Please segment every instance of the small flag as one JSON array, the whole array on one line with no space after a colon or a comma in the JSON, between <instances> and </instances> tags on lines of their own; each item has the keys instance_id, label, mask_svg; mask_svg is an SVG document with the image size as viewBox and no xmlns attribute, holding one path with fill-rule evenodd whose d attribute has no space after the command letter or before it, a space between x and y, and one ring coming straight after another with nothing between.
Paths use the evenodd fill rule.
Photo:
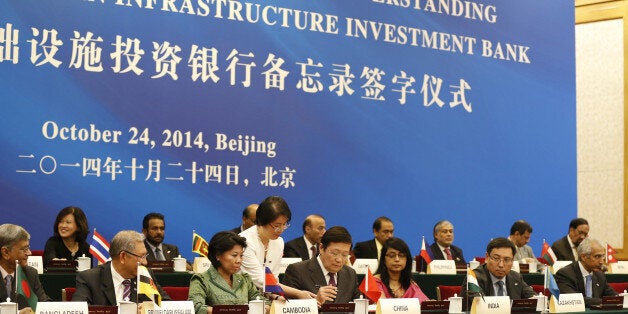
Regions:
<instances>
[{"instance_id":1,"label":"small flag","mask_svg":"<svg viewBox=\"0 0 628 314\"><path fill-rule=\"evenodd\" d=\"M27 280L26 281L26 276L21 266L18 264L16 268L16 292L21 295L25 297L29 306L33 312L36 310L38 299L37 295L33 292Z\"/></svg>"},{"instance_id":2,"label":"small flag","mask_svg":"<svg viewBox=\"0 0 628 314\"><path fill-rule=\"evenodd\" d=\"M550 292L555 298L558 302L559 298L560 292L554 277L549 269L549 267L546 267L545 272L544 288L549 290Z\"/></svg>"},{"instance_id":3,"label":"small flag","mask_svg":"<svg viewBox=\"0 0 628 314\"><path fill-rule=\"evenodd\" d=\"M161 306L161 296L148 270L145 266L138 265L138 269L137 290L139 295L144 295L150 299L159 306Z\"/></svg>"},{"instance_id":4,"label":"small flag","mask_svg":"<svg viewBox=\"0 0 628 314\"><path fill-rule=\"evenodd\" d=\"M482 291L477 280L477 278L475 273L472 269L468 268L467 271L467 291L481 293Z\"/></svg>"},{"instance_id":5,"label":"small flag","mask_svg":"<svg viewBox=\"0 0 628 314\"><path fill-rule=\"evenodd\" d=\"M421 247L420 256L425 260L427 264L431 263L433 256L431 256L431 250L428 252L427 248L428 246L426 242L424 236L422 239L422 243Z\"/></svg>"},{"instance_id":6,"label":"small flag","mask_svg":"<svg viewBox=\"0 0 628 314\"><path fill-rule=\"evenodd\" d=\"M381 292L369 268L367 268L367 274L359 286L359 290L369 299L376 304L381 296Z\"/></svg>"},{"instance_id":7,"label":"small flag","mask_svg":"<svg viewBox=\"0 0 628 314\"><path fill-rule=\"evenodd\" d=\"M557 258L552 249L548 243L544 241L541 256L546 262L547 265L553 265Z\"/></svg>"},{"instance_id":8,"label":"small flag","mask_svg":"<svg viewBox=\"0 0 628 314\"><path fill-rule=\"evenodd\" d=\"M197 233L193 232L193 238L192 251L201 255L205 257L207 257L208 253L208 242L199 235Z\"/></svg>"},{"instance_id":9,"label":"small flag","mask_svg":"<svg viewBox=\"0 0 628 314\"><path fill-rule=\"evenodd\" d=\"M272 274L271 270L266 266L265 269L264 288L264 292L268 292L278 294L282 296L284 296L284 292L280 286L278 281L276 277Z\"/></svg>"},{"instance_id":10,"label":"small flag","mask_svg":"<svg viewBox=\"0 0 628 314\"><path fill-rule=\"evenodd\" d=\"M616 263L619 261L613 256L618 252L608 244L607 245L607 253L606 255L607 259L607 263Z\"/></svg>"},{"instance_id":11,"label":"small flag","mask_svg":"<svg viewBox=\"0 0 628 314\"><path fill-rule=\"evenodd\" d=\"M94 229L93 235L90 244L89 252L98 260L99 264L104 264L110 259L109 252L110 243L100 234Z\"/></svg>"}]
</instances>

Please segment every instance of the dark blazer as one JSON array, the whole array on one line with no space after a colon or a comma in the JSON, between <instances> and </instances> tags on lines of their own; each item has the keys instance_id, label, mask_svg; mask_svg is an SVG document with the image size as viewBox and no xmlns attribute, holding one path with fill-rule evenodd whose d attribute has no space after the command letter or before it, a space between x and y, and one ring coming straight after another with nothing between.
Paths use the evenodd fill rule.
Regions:
<instances>
[{"instance_id":1,"label":"dark blazer","mask_svg":"<svg viewBox=\"0 0 628 314\"><path fill-rule=\"evenodd\" d=\"M79 272L76 278L76 290L72 297L72 301L85 301L90 305L97 305L108 306L117 305L115 291L113 283L111 268L111 261L94 268ZM131 302L137 302L137 281L135 277L131 281ZM159 284L155 281L158 290L164 301L170 300L170 297L164 292ZM154 274L149 270L152 278L155 278ZM144 300L142 297L140 301Z\"/></svg>"},{"instance_id":2,"label":"dark blazer","mask_svg":"<svg viewBox=\"0 0 628 314\"><path fill-rule=\"evenodd\" d=\"M28 282L31 289L37 297L39 302L52 301L52 299L48 296L46 294L39 280L38 272L35 268L28 266L22 268L26 276L26 281ZM23 295L18 295L17 298L18 309L29 307L27 300ZM4 282L4 278L3 277L0 286L0 300L5 301L8 296ZM15 288L12 288L11 295L11 299L14 303L16 299ZM15 287L16 283L15 272L14 274L13 283L13 287Z\"/></svg>"},{"instance_id":3,"label":"dark blazer","mask_svg":"<svg viewBox=\"0 0 628 314\"><path fill-rule=\"evenodd\" d=\"M452 245L451 244L450 249L452 257L456 264L465 264L466 262L463 255L462 249L456 246ZM443 253L440 248L436 242L432 243L429 248L431 250L432 254L434 260L444 260L446 259ZM421 272L427 271L427 263L421 257L419 263L419 268Z\"/></svg>"},{"instance_id":4,"label":"dark blazer","mask_svg":"<svg viewBox=\"0 0 628 314\"><path fill-rule=\"evenodd\" d=\"M377 253L377 249L375 241L377 240L373 239L372 240L361 242L356 243L353 250L354 255L357 260L357 258L366 259L376 259L378 258Z\"/></svg>"},{"instance_id":5,"label":"dark blazer","mask_svg":"<svg viewBox=\"0 0 628 314\"><path fill-rule=\"evenodd\" d=\"M310 250L307 246L305 241L303 237L301 236L290 241L285 244L284 248L283 257L298 257L302 259L302 260L306 260L310 258L309 255Z\"/></svg>"},{"instance_id":6,"label":"dark blazer","mask_svg":"<svg viewBox=\"0 0 628 314\"><path fill-rule=\"evenodd\" d=\"M557 260L566 261L576 261L576 257L574 255L566 235L564 237L554 242L551 247L557 258Z\"/></svg>"},{"instance_id":7,"label":"dark blazer","mask_svg":"<svg viewBox=\"0 0 628 314\"><path fill-rule=\"evenodd\" d=\"M69 249L64 245L63 240L59 237L53 236L48 239L45 245L43 260L44 265L46 265L55 258L70 260L75 260L84 255L88 257L92 258L92 255L89 251L89 244L86 242L79 242L79 248L73 257Z\"/></svg>"},{"instance_id":8,"label":"dark blazer","mask_svg":"<svg viewBox=\"0 0 628 314\"><path fill-rule=\"evenodd\" d=\"M163 251L162 253L164 256L166 261L172 261L173 259L174 258L179 256L179 251L177 246L175 245L170 244L162 243L162 247ZM156 261L156 258L154 252L147 242L147 240L143 240L148 254L146 258L147 261Z\"/></svg>"},{"instance_id":9,"label":"dark blazer","mask_svg":"<svg viewBox=\"0 0 628 314\"><path fill-rule=\"evenodd\" d=\"M525 282L520 274L512 270L505 276L507 293L511 300L514 299L524 299L532 297L536 295L533 289ZM475 269L474 270L479 285L484 296L496 296L490 274L485 263ZM461 295L468 300L463 302L463 309L471 305L474 297L481 295L477 292L472 292L470 294L467 290L467 281L466 275L462 285Z\"/></svg>"},{"instance_id":10,"label":"dark blazer","mask_svg":"<svg viewBox=\"0 0 628 314\"><path fill-rule=\"evenodd\" d=\"M319 287L326 286L327 282L320 266L317 258L310 259L289 265L285 272L284 284L291 287L302 290L306 290L316 294ZM358 285L356 273L351 267L344 265L337 274L338 293L333 303L349 303L360 296L360 292L358 289Z\"/></svg>"},{"instance_id":11,"label":"dark blazer","mask_svg":"<svg viewBox=\"0 0 628 314\"><path fill-rule=\"evenodd\" d=\"M585 296L585 284L583 276L579 266L579 262L575 262L558 270L555 276L556 282L561 293L581 293ZM604 272L592 272L592 298L584 297L586 306L593 304L600 304L602 296L613 296L618 294L608 285Z\"/></svg>"}]
</instances>

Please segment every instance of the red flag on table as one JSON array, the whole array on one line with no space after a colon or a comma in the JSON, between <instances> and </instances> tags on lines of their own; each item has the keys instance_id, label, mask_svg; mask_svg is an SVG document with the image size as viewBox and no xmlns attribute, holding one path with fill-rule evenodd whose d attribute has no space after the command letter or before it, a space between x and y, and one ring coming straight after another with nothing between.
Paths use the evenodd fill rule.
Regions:
<instances>
[{"instance_id":1,"label":"red flag on table","mask_svg":"<svg viewBox=\"0 0 628 314\"><path fill-rule=\"evenodd\" d=\"M607 245L607 255L606 253L607 259L607 263L615 263L619 261L613 256L618 252L608 244Z\"/></svg>"},{"instance_id":2,"label":"red flag on table","mask_svg":"<svg viewBox=\"0 0 628 314\"><path fill-rule=\"evenodd\" d=\"M271 270L267 267L265 267L264 289L264 292L268 292L278 294L282 296L284 296L284 292L280 286L278 281L276 277L272 274Z\"/></svg>"},{"instance_id":3,"label":"red flag on table","mask_svg":"<svg viewBox=\"0 0 628 314\"><path fill-rule=\"evenodd\" d=\"M365 277L361 283L359 289L366 297L375 303L377 302L381 295L381 291L380 291L370 270L370 268L367 268L367 273Z\"/></svg>"},{"instance_id":4,"label":"red flag on table","mask_svg":"<svg viewBox=\"0 0 628 314\"><path fill-rule=\"evenodd\" d=\"M541 256L546 262L546 264L551 265L549 266L553 265L557 258L552 249L548 243L544 241Z\"/></svg>"},{"instance_id":5,"label":"red flag on table","mask_svg":"<svg viewBox=\"0 0 628 314\"><path fill-rule=\"evenodd\" d=\"M422 239L422 243L421 247L420 256L425 260L427 264L431 263L432 259L431 253L431 249L428 253L427 248L428 246L426 242L424 236Z\"/></svg>"}]
</instances>

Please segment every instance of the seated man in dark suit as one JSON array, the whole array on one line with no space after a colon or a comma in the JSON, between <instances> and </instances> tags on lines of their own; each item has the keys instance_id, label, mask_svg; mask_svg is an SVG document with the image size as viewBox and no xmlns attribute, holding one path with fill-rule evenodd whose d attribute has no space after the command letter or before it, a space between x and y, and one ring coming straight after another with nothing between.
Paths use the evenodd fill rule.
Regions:
<instances>
[{"instance_id":1,"label":"seated man in dark suit","mask_svg":"<svg viewBox=\"0 0 628 314\"><path fill-rule=\"evenodd\" d=\"M285 273L284 284L291 287L302 290L306 290L316 294L316 299L319 306L325 302L336 303L348 303L359 297L360 293L358 287L356 272L346 264L351 249L352 239L346 228L339 226L335 226L326 231L321 240L320 253L318 257L289 265Z\"/></svg>"},{"instance_id":2,"label":"seated man in dark suit","mask_svg":"<svg viewBox=\"0 0 628 314\"><path fill-rule=\"evenodd\" d=\"M256 218L256 214L257 208L260 206L257 204L251 204L246 207L245 208L242 213L242 223L241 225L230 230L228 230L237 234L255 225Z\"/></svg>"},{"instance_id":3,"label":"seated man in dark suit","mask_svg":"<svg viewBox=\"0 0 628 314\"><path fill-rule=\"evenodd\" d=\"M325 221L321 215L313 214L306 217L302 227L304 235L301 237L296 238L286 243L284 249L283 257L298 257L304 260L317 256L318 252L318 247L322 237L326 230Z\"/></svg>"},{"instance_id":4,"label":"seated man in dark suit","mask_svg":"<svg viewBox=\"0 0 628 314\"><path fill-rule=\"evenodd\" d=\"M388 218L384 216L381 216L374 221L372 228L375 238L371 240L356 243L353 251L355 258L368 259L379 259L384 242L394 236L394 226L392 221Z\"/></svg>"},{"instance_id":5,"label":"seated man in dark suit","mask_svg":"<svg viewBox=\"0 0 628 314\"><path fill-rule=\"evenodd\" d=\"M17 303L20 313L31 313L31 309L28 304L27 299L21 294L16 296L16 260L24 272L27 281L33 293L37 296L39 302L52 301L46 294L39 280L38 273L36 269L27 265L27 258L31 255L30 246L30 235L25 229L20 226L12 224L2 224L0 227L0 271L2 278L2 284L0 284L0 300L6 301L9 296L11 301Z\"/></svg>"},{"instance_id":6,"label":"seated man in dark suit","mask_svg":"<svg viewBox=\"0 0 628 314\"><path fill-rule=\"evenodd\" d=\"M577 251L580 260L564 267L557 271L555 278L559 289L561 293L582 293L587 307L593 304L600 304L602 296L613 296L618 294L607 284L605 275L602 271L604 267L606 250L605 245L598 241L590 238L585 238L578 246Z\"/></svg>"},{"instance_id":7,"label":"seated man in dark suit","mask_svg":"<svg viewBox=\"0 0 628 314\"><path fill-rule=\"evenodd\" d=\"M466 263L464 258L462 249L453 245L454 237L454 228L452 223L446 220L441 220L435 224L433 229L434 243L429 246L434 260L453 260L457 264L464 264ZM423 262L420 265L421 272L425 272L427 269L427 263Z\"/></svg>"},{"instance_id":8,"label":"seated man in dark suit","mask_svg":"<svg viewBox=\"0 0 628 314\"><path fill-rule=\"evenodd\" d=\"M577 261L578 259L577 246L588 236L589 230L589 225L586 219L582 218L577 218L570 221L568 235L554 242L551 247L558 260L565 261Z\"/></svg>"},{"instance_id":9,"label":"seated man in dark suit","mask_svg":"<svg viewBox=\"0 0 628 314\"><path fill-rule=\"evenodd\" d=\"M76 278L76 290L71 301L85 301L90 305L98 305L109 306L116 305L121 301L127 300L133 302L138 302L137 297L137 280L138 268L137 263L146 264L147 249L143 243L144 239L143 235L135 231L125 230L117 233L112 240L109 251L111 257L111 261L94 268L85 271L79 272ZM154 282L163 300L170 300L170 298L161 288L157 282ZM142 298L138 301L149 301Z\"/></svg>"},{"instance_id":10,"label":"seated man in dark suit","mask_svg":"<svg viewBox=\"0 0 628 314\"><path fill-rule=\"evenodd\" d=\"M506 238L500 237L491 240L487 246L485 263L474 270L481 292L469 292L467 289L467 282L466 277L462 284L463 308L467 308L471 306L474 297L482 295L487 296L509 296L511 300L516 299L523 299L535 296L534 290L525 282L520 274L511 270L514 260L516 249L513 243Z\"/></svg>"},{"instance_id":11,"label":"seated man in dark suit","mask_svg":"<svg viewBox=\"0 0 628 314\"><path fill-rule=\"evenodd\" d=\"M148 254L146 258L147 261L172 261L174 258L179 256L179 251L177 246L175 245L163 243L165 236L165 220L164 215L157 213L149 213L143 218L142 232L145 237L144 243L146 247Z\"/></svg>"}]
</instances>

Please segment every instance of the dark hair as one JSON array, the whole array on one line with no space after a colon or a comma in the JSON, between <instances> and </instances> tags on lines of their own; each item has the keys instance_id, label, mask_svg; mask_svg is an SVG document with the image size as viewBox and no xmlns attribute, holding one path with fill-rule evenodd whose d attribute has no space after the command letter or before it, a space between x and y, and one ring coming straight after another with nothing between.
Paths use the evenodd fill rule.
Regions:
<instances>
[{"instance_id":1,"label":"dark hair","mask_svg":"<svg viewBox=\"0 0 628 314\"><path fill-rule=\"evenodd\" d=\"M391 222L392 224L392 220L385 216L379 216L373 223L372 228L377 231L378 231L382 228L381 227L382 222L386 221L387 222Z\"/></svg>"},{"instance_id":2,"label":"dark hair","mask_svg":"<svg viewBox=\"0 0 628 314\"><path fill-rule=\"evenodd\" d=\"M284 199L278 196L270 196L263 200L260 204L257 210L256 215L256 219L255 223L259 226L263 226L269 224L282 215L286 217L289 222L291 218L291 213L290 209L288 205Z\"/></svg>"},{"instance_id":3,"label":"dark hair","mask_svg":"<svg viewBox=\"0 0 628 314\"><path fill-rule=\"evenodd\" d=\"M572 220L571 221L569 225L569 229L577 229L578 226L583 225L588 225L588 221L586 219L582 218L576 218Z\"/></svg>"},{"instance_id":4,"label":"dark hair","mask_svg":"<svg viewBox=\"0 0 628 314\"><path fill-rule=\"evenodd\" d=\"M238 234L228 231L222 231L215 234L211 239L208 246L208 257L211 263L216 270L221 264L216 257L232 249L237 245L242 246L243 250L247 246L245 238L238 235Z\"/></svg>"},{"instance_id":5,"label":"dark hair","mask_svg":"<svg viewBox=\"0 0 628 314\"><path fill-rule=\"evenodd\" d=\"M513 256L516 254L516 248L512 241L506 238L502 237L498 237L491 240L487 246L486 251L489 255L491 251L496 248L509 248L512 250Z\"/></svg>"},{"instance_id":6,"label":"dark hair","mask_svg":"<svg viewBox=\"0 0 628 314\"><path fill-rule=\"evenodd\" d=\"M312 224L312 217L316 217L324 220L324 217L318 214L312 214L308 216L307 216L303 223L302 228L303 233L305 234L306 230L305 232L306 227L311 226Z\"/></svg>"},{"instance_id":7,"label":"dark hair","mask_svg":"<svg viewBox=\"0 0 628 314\"><path fill-rule=\"evenodd\" d=\"M401 253L406 255L406 263L405 267L401 272L399 280L403 288L406 290L409 288L412 280L412 258L410 250L407 244L400 238L392 237L385 241L382 248L381 253L379 264L377 269L376 274L379 274L382 281L390 292L392 290L389 285L390 277L385 261L385 256L389 248L397 250Z\"/></svg>"},{"instance_id":8,"label":"dark hair","mask_svg":"<svg viewBox=\"0 0 628 314\"><path fill-rule=\"evenodd\" d=\"M530 233L534 232L533 231L531 225L524 220L517 220L512 226L510 230L510 235L514 235L516 231L517 232L521 235L523 235L526 231Z\"/></svg>"},{"instance_id":9,"label":"dark hair","mask_svg":"<svg viewBox=\"0 0 628 314\"><path fill-rule=\"evenodd\" d=\"M142 224L143 229L144 229L148 230L149 226L149 221L152 219L159 219L165 222L165 218L163 214L154 212L153 212L144 216Z\"/></svg>"},{"instance_id":10,"label":"dark hair","mask_svg":"<svg viewBox=\"0 0 628 314\"><path fill-rule=\"evenodd\" d=\"M74 234L76 242L84 242L86 241L89 230L88 222L83 210L78 207L73 206L69 206L62 209L58 214L54 223L53 228L54 235L59 238L61 237L58 231L58 226L62 219L66 216L72 214L74 218L77 229Z\"/></svg>"},{"instance_id":11,"label":"dark hair","mask_svg":"<svg viewBox=\"0 0 628 314\"><path fill-rule=\"evenodd\" d=\"M347 243L352 245L352 238L350 234L346 228L341 226L335 226L326 230L321 239L321 243L323 248L327 248L329 244L334 243Z\"/></svg>"}]
</instances>

